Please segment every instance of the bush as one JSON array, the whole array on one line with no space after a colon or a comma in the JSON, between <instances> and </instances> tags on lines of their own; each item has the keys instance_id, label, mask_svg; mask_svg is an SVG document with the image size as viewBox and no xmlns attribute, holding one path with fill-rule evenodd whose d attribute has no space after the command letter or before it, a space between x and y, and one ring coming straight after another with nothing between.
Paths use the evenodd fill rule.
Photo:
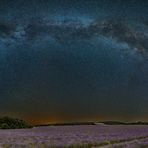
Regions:
<instances>
[{"instance_id":1,"label":"bush","mask_svg":"<svg viewBox=\"0 0 148 148\"><path fill-rule=\"evenodd\" d=\"M10 129L9 125L6 123L2 123L0 126L1 129Z\"/></svg>"},{"instance_id":2,"label":"bush","mask_svg":"<svg viewBox=\"0 0 148 148\"><path fill-rule=\"evenodd\" d=\"M0 118L0 128L3 129L14 129L25 128L29 128L33 127L25 122L25 121L18 119L7 117L4 117Z\"/></svg>"}]
</instances>

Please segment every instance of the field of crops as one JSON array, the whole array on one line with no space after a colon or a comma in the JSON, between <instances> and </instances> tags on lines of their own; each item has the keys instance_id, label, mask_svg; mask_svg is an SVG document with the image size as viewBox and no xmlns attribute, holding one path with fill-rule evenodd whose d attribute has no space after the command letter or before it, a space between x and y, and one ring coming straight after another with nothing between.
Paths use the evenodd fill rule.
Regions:
<instances>
[{"instance_id":1,"label":"field of crops","mask_svg":"<svg viewBox=\"0 0 148 148\"><path fill-rule=\"evenodd\" d=\"M99 147L104 148L110 148L115 147L124 148L148 148L148 126L144 125L79 125L75 126L53 126L39 127L35 127L31 129L18 129L0 130L0 147L9 148L9 147L16 148L22 148L20 147L29 148L46 148L50 147L54 148L58 147L79 148L88 148L92 147L97 148Z\"/></svg>"}]
</instances>

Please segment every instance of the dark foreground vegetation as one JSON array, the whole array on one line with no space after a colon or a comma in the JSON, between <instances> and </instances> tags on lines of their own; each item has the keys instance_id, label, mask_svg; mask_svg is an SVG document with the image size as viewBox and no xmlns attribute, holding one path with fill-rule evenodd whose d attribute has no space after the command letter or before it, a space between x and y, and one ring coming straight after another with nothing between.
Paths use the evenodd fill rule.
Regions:
<instances>
[{"instance_id":1,"label":"dark foreground vegetation","mask_svg":"<svg viewBox=\"0 0 148 148\"><path fill-rule=\"evenodd\" d=\"M12 118L8 117L4 116L6 117L1 117L0 120L0 129L17 129L26 128L30 128L33 127L24 121L20 119Z\"/></svg>"}]
</instances>

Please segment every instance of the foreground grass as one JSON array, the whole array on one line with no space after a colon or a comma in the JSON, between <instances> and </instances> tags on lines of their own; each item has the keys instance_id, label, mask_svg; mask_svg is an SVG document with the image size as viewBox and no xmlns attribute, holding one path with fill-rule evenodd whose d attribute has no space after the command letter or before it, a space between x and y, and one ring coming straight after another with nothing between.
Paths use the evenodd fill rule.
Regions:
<instances>
[{"instance_id":1,"label":"foreground grass","mask_svg":"<svg viewBox=\"0 0 148 148\"><path fill-rule=\"evenodd\" d=\"M3 148L90 148L95 147L111 146L114 144L124 144L126 142L131 142L135 140L139 140L143 139L148 138L148 136L144 136L142 137L134 138L126 139L118 140L108 141L104 141L100 143L86 143L88 144L82 143L74 144L67 146L63 146L65 147L61 146L57 147L58 146L49 146L43 143L38 145L39 144L33 143L28 144L30 145L25 145L9 144L4 144L0 147ZM148 148L148 146L141 145L141 146L138 147L140 148Z\"/></svg>"},{"instance_id":2,"label":"foreground grass","mask_svg":"<svg viewBox=\"0 0 148 148\"><path fill-rule=\"evenodd\" d=\"M116 140L110 141L106 141L99 143L81 144L73 145L65 147L63 148L85 148L100 147L110 145L123 143L126 142L131 142L131 141L143 139L148 138L148 136L144 136L142 137L134 138L126 139ZM140 146L143 148L148 148L148 146L146 147Z\"/></svg>"},{"instance_id":3,"label":"foreground grass","mask_svg":"<svg viewBox=\"0 0 148 148\"><path fill-rule=\"evenodd\" d=\"M134 138L131 139L121 140L105 141L100 143L95 143L81 144L75 144L68 146L63 147L65 148L88 148L97 147L101 147L110 145L123 143L126 142L130 142L136 140L145 139L143 138L148 138L148 136L144 137ZM148 145L147 147L141 146L141 148L148 148Z\"/></svg>"}]
</instances>

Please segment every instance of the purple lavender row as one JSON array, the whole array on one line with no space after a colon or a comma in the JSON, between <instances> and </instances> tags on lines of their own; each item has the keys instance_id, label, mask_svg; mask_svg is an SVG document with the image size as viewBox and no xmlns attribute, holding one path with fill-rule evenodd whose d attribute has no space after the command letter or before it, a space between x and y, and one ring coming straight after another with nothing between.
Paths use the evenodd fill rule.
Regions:
<instances>
[{"instance_id":1,"label":"purple lavender row","mask_svg":"<svg viewBox=\"0 0 148 148\"><path fill-rule=\"evenodd\" d=\"M90 126L92 125L85 125L83 126L64 126L38 127L30 129L1 130L0 131L0 146L7 145L23 145L25 146L30 145L34 145L59 146L67 146L81 144L90 144L97 143L97 144L105 142L125 140L125 141L131 139L136 139L142 143L145 143L145 145L148 145L148 138L140 139L139 138L148 136L148 126L140 126L142 125L136 126L129 126L131 125L125 126L121 125L117 126L96 125Z\"/></svg>"}]
</instances>

